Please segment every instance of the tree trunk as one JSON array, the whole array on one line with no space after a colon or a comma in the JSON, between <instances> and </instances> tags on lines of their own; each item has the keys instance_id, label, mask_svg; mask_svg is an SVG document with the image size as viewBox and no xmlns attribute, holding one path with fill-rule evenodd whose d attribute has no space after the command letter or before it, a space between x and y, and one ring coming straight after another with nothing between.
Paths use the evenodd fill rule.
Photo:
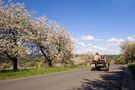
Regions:
<instances>
[{"instance_id":1,"label":"tree trunk","mask_svg":"<svg viewBox=\"0 0 135 90\"><path fill-rule=\"evenodd\" d=\"M47 60L48 64L49 67L53 67L52 62L51 60Z\"/></svg>"},{"instance_id":2,"label":"tree trunk","mask_svg":"<svg viewBox=\"0 0 135 90\"><path fill-rule=\"evenodd\" d=\"M12 61L13 63L13 70L18 70L18 60L15 56Z\"/></svg>"},{"instance_id":3,"label":"tree trunk","mask_svg":"<svg viewBox=\"0 0 135 90\"><path fill-rule=\"evenodd\" d=\"M45 53L43 53L44 56L47 64L48 64L49 67L53 67L52 60L51 60L47 57Z\"/></svg>"},{"instance_id":4,"label":"tree trunk","mask_svg":"<svg viewBox=\"0 0 135 90\"><path fill-rule=\"evenodd\" d=\"M13 65L13 70L17 70L18 68L18 58L14 57L12 57L6 52L4 52L11 61L12 61Z\"/></svg>"},{"instance_id":5,"label":"tree trunk","mask_svg":"<svg viewBox=\"0 0 135 90\"><path fill-rule=\"evenodd\" d=\"M41 46L39 46L40 48L40 50L45 58L46 61L49 67L53 67L52 60L50 60L44 52Z\"/></svg>"}]
</instances>

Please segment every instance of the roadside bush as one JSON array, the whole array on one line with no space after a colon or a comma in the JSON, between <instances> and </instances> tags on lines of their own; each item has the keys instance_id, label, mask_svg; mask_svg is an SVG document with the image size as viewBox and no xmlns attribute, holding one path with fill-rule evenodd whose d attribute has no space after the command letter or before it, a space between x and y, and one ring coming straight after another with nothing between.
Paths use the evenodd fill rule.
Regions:
<instances>
[{"instance_id":1,"label":"roadside bush","mask_svg":"<svg viewBox=\"0 0 135 90\"><path fill-rule=\"evenodd\" d=\"M135 62L135 41L124 41L123 43L122 41L120 48L121 46L121 54L125 62L126 63L130 63Z\"/></svg>"},{"instance_id":2,"label":"roadside bush","mask_svg":"<svg viewBox=\"0 0 135 90\"><path fill-rule=\"evenodd\" d=\"M132 76L135 84L135 63L133 64L129 64L128 67L132 74Z\"/></svg>"},{"instance_id":3,"label":"roadside bush","mask_svg":"<svg viewBox=\"0 0 135 90\"><path fill-rule=\"evenodd\" d=\"M28 62L26 65L26 69L34 69L38 68L38 63L36 62Z\"/></svg>"},{"instance_id":4,"label":"roadside bush","mask_svg":"<svg viewBox=\"0 0 135 90\"><path fill-rule=\"evenodd\" d=\"M77 55L73 58L72 59L74 65L81 65L79 66L83 65L88 66L92 60L93 58L93 54L92 54L88 52L87 53L79 55Z\"/></svg>"},{"instance_id":5,"label":"roadside bush","mask_svg":"<svg viewBox=\"0 0 135 90\"><path fill-rule=\"evenodd\" d=\"M9 63L2 63L0 66L0 70L11 70L12 69L12 65Z\"/></svg>"},{"instance_id":6,"label":"roadside bush","mask_svg":"<svg viewBox=\"0 0 135 90\"><path fill-rule=\"evenodd\" d=\"M121 55L118 56L114 59L114 63L117 64L125 64L124 57Z\"/></svg>"}]
</instances>

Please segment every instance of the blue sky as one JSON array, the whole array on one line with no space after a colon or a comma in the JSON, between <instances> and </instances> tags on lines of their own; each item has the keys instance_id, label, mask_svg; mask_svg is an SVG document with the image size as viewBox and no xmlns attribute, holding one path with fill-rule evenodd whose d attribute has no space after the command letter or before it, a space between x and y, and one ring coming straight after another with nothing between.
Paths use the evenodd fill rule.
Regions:
<instances>
[{"instance_id":1,"label":"blue sky","mask_svg":"<svg viewBox=\"0 0 135 90\"><path fill-rule=\"evenodd\" d=\"M126 39L135 41L135 0L11 0L14 2L23 2L28 10L31 11L33 10L37 12L33 15L36 17L42 16L43 15L47 16L49 20L52 20L57 22L61 25L65 27L65 30L71 34L74 43L75 49L74 53L82 53L88 51L95 52L97 51L102 54L116 54L120 53L119 43Z\"/></svg>"}]
</instances>

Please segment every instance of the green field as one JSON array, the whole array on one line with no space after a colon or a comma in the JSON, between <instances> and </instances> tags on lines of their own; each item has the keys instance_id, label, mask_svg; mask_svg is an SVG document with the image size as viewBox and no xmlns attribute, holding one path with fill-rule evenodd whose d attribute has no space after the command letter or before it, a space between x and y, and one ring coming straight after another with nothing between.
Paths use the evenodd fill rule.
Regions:
<instances>
[{"instance_id":1,"label":"green field","mask_svg":"<svg viewBox=\"0 0 135 90\"><path fill-rule=\"evenodd\" d=\"M22 70L12 71L13 70L5 71L0 71L0 80L11 79L22 77L26 77L35 75L48 74L49 73L60 72L72 70L76 70L84 68L88 68L88 66L76 66L74 67L70 67L56 68L41 69L26 70Z\"/></svg>"}]
</instances>

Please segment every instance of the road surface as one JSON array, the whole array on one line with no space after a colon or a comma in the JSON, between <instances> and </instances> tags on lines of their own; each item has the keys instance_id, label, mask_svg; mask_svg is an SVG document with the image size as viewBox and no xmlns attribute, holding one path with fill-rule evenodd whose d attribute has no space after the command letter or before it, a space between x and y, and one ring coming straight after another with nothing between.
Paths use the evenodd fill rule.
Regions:
<instances>
[{"instance_id":1,"label":"road surface","mask_svg":"<svg viewBox=\"0 0 135 90\"><path fill-rule=\"evenodd\" d=\"M109 72L105 71L90 71L90 69L84 69L73 71L64 72L60 73L56 73L44 75L33 76L31 77L22 78L11 80L1 80L0 83L0 90L133 90L133 88L130 81L131 81L128 75L126 67L122 65L112 65L110 66L110 70Z\"/></svg>"}]
</instances>

